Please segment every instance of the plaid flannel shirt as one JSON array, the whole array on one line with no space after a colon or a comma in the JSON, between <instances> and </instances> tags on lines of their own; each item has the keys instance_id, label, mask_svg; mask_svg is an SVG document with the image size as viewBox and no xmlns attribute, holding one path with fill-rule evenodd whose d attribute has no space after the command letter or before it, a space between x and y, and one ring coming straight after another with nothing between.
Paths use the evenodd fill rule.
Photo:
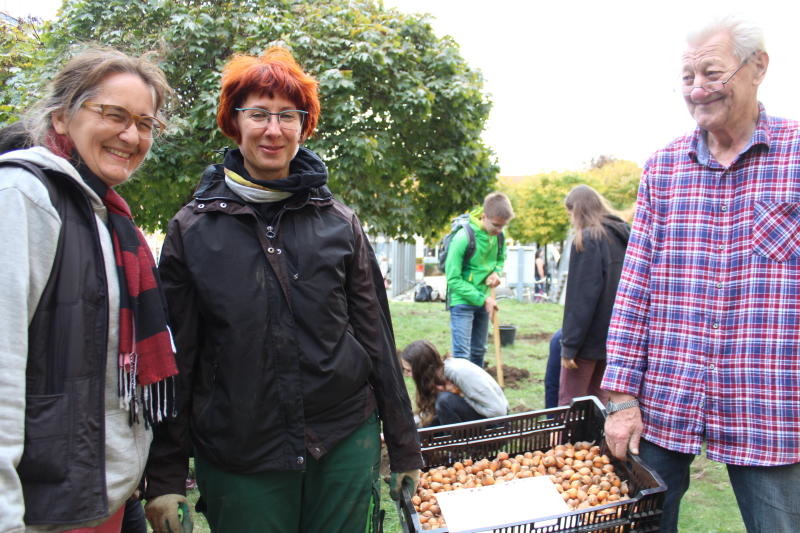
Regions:
<instances>
[{"instance_id":1,"label":"plaid flannel shirt","mask_svg":"<svg viewBox=\"0 0 800 533\"><path fill-rule=\"evenodd\" d=\"M705 439L708 458L730 464L756 466L789 464L800 462L800 131L796 122L768 116L759 103L760 117L750 142L728 169L721 166L710 154L700 129L657 152L645 166L638 195L637 208L609 333L607 368L603 383L604 389L635 395L641 402L645 439L670 450L698 454Z\"/></svg>"}]
</instances>

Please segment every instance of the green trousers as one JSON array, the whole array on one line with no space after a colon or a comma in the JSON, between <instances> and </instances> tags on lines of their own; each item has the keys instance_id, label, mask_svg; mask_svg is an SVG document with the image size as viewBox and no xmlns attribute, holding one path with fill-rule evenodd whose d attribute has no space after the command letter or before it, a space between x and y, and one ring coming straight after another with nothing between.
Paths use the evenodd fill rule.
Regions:
<instances>
[{"instance_id":1,"label":"green trousers","mask_svg":"<svg viewBox=\"0 0 800 533\"><path fill-rule=\"evenodd\" d=\"M379 531L380 513L379 505L380 491L379 481L380 457L379 425L377 415L373 414L366 422L320 460L306 456L306 471L282 471L251 474L232 474L215 467L201 457L195 457L196 475L199 489L207 507L205 514L213 533L354 533Z\"/></svg>"}]
</instances>

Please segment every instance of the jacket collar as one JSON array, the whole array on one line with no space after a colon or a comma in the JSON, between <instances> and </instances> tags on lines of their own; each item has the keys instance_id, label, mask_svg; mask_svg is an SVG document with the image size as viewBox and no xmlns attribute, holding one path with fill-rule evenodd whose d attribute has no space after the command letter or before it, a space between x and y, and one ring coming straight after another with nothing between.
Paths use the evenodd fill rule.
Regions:
<instances>
[{"instance_id":1,"label":"jacket collar","mask_svg":"<svg viewBox=\"0 0 800 533\"><path fill-rule=\"evenodd\" d=\"M195 201L195 210L202 203L201 211L219 210L229 212L238 211L243 206L248 206L247 202L231 190L225 182L224 166L221 164L210 165L204 170L197 188L193 196ZM310 188L292 195L285 203L286 209L299 209L310 203L317 205L328 205L332 203L333 196L330 190L325 184L320 187Z\"/></svg>"},{"instance_id":2,"label":"jacket collar","mask_svg":"<svg viewBox=\"0 0 800 533\"><path fill-rule=\"evenodd\" d=\"M326 166L316 154L307 148L301 146L290 167L290 175L286 178L265 183L271 188L291 192L292 196L287 202L289 208L297 208L301 207L310 201L323 202L329 202L333 196L326 184L328 175ZM233 201L239 203L248 203L233 192L225 183L224 167L230 168L243 177L259 185L263 182L251 178L244 167L239 149L224 149L224 164L209 165L204 171L194 194L194 198L199 201L208 202L216 199Z\"/></svg>"}]
</instances>

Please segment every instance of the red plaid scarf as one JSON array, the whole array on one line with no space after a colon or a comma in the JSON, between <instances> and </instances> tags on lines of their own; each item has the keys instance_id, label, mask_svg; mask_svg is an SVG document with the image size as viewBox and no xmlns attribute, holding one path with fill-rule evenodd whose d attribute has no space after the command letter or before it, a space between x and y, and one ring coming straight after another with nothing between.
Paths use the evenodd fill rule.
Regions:
<instances>
[{"instance_id":1,"label":"red plaid scarf","mask_svg":"<svg viewBox=\"0 0 800 533\"><path fill-rule=\"evenodd\" d=\"M119 357L119 379L118 388L121 404L129 409L132 422L138 420L139 404L143 406L145 423L149 425L172 415L174 408L174 376L178 373L171 336L167 324L166 307L155 263L145 238L133 221L129 207L123 198L111 188L107 186L84 165L79 165L78 169L86 182L100 197L107 209L120 288ZM137 399L137 385L142 386Z\"/></svg>"}]
</instances>

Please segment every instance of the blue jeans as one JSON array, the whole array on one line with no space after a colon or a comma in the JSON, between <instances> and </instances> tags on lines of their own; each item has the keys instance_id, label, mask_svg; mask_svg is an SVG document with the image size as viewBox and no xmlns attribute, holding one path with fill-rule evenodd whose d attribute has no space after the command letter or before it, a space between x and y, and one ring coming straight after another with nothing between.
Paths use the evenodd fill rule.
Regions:
<instances>
[{"instance_id":1,"label":"blue jeans","mask_svg":"<svg viewBox=\"0 0 800 533\"><path fill-rule=\"evenodd\" d=\"M126 502L121 531L121 533L147 533L147 524L141 501L140 500L131 498Z\"/></svg>"},{"instance_id":2,"label":"blue jeans","mask_svg":"<svg viewBox=\"0 0 800 533\"><path fill-rule=\"evenodd\" d=\"M461 304L450 307L451 319L452 356L468 359L483 369L484 354L485 356L489 319L489 315L483 306L474 306Z\"/></svg>"},{"instance_id":3,"label":"blue jeans","mask_svg":"<svg viewBox=\"0 0 800 533\"><path fill-rule=\"evenodd\" d=\"M748 533L789 533L797 531L800 523L800 479L800 463L790 465L771 467L750 467L727 465L728 474L745 525ZM661 533L677 532L680 500L689 487L690 477L690 465L696 456L667 450L642 439L640 443L640 458L660 475L668 487L666 494L660 528Z\"/></svg>"},{"instance_id":4,"label":"blue jeans","mask_svg":"<svg viewBox=\"0 0 800 533\"><path fill-rule=\"evenodd\" d=\"M544 381L545 393L545 407L547 409L560 406L558 401L560 384L561 360L561 347L560 342L563 330L559 329L553 335L550 342L549 355L547 363Z\"/></svg>"}]
</instances>

